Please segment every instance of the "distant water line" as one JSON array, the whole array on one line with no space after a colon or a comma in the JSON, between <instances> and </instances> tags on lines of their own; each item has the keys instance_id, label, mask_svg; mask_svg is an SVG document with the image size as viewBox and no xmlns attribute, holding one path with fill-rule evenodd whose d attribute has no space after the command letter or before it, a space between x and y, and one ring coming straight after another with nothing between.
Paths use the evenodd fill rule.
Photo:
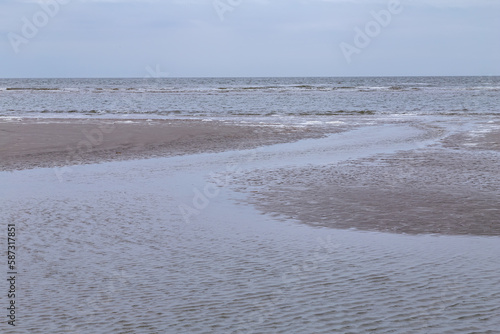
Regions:
<instances>
[{"instance_id":1,"label":"distant water line","mask_svg":"<svg viewBox=\"0 0 500 334\"><path fill-rule=\"evenodd\" d=\"M135 117L250 116L330 116L350 114L390 115L395 114L429 115L496 115L500 113L500 77L378 77L334 78L192 78L106 79L0 79L0 116L35 117L93 117L100 116L119 117L130 115Z\"/></svg>"}]
</instances>

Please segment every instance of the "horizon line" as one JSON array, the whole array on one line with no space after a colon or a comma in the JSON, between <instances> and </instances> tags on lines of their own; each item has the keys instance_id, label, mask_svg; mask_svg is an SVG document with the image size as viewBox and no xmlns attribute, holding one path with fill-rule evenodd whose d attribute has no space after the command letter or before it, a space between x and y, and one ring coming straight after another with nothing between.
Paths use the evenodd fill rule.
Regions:
<instances>
[{"instance_id":1,"label":"horizon line","mask_svg":"<svg viewBox=\"0 0 500 334\"><path fill-rule=\"evenodd\" d=\"M122 77L105 77L107 76L99 77L95 76L87 77L0 77L0 80L11 79L200 79L204 78L219 79L251 78L365 78L369 77L376 78L381 78L414 77L499 77L500 74L483 74L481 75L363 75L341 76L198 76L176 76L146 77L142 76Z\"/></svg>"}]
</instances>

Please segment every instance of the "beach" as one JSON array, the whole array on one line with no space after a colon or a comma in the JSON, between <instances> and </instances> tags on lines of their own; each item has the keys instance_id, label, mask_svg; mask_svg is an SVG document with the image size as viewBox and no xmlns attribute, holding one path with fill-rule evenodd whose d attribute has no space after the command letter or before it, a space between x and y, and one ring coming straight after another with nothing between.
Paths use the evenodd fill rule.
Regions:
<instances>
[{"instance_id":1,"label":"beach","mask_svg":"<svg viewBox=\"0 0 500 334\"><path fill-rule=\"evenodd\" d=\"M42 167L51 167L142 158L158 156L167 156L238 149L253 148L258 146L307 138L321 137L326 131L310 127L303 127L257 124L233 124L226 122L175 119L169 120L122 119L118 120L110 119L95 120L91 119L58 119L8 118L0 121L0 170L9 170Z\"/></svg>"},{"instance_id":2,"label":"beach","mask_svg":"<svg viewBox=\"0 0 500 334\"><path fill-rule=\"evenodd\" d=\"M411 119L394 121L372 117L363 121L371 120L371 124L362 126L362 122L338 122L334 125L310 123L306 125L244 124L226 121L178 120L156 120L20 119L0 122L0 140L4 143L0 149L0 170L28 169L38 167L54 167L60 178L64 175L64 166L114 161L252 149L283 143L291 143L306 139L320 139L336 134L337 142L322 153L335 157L350 151L366 151L366 142L362 142L365 134L346 136L349 131L357 131L361 128L380 135L369 144L374 145L377 139L386 147L400 129L372 130L376 126L395 124L420 132L406 140L427 145L404 150L377 153L373 147L365 154L356 159L347 157L334 163L297 168L256 169L245 178L234 182L256 187L248 204L254 204L264 212L277 214L309 224L341 228L355 228L400 233L500 235L499 197L500 181L497 174L500 146L500 121L480 121L474 126L471 122L454 123L452 132L449 124L429 123ZM311 146L311 152L317 151L319 147ZM350 142L356 136L362 140ZM381 135L386 130L387 136Z\"/></svg>"},{"instance_id":3,"label":"beach","mask_svg":"<svg viewBox=\"0 0 500 334\"><path fill-rule=\"evenodd\" d=\"M0 323L0 333L333 333L496 333L500 327L500 260L500 209L500 122L498 118L499 77L379 77L326 78L194 78L132 79L0 79L0 213L6 232L0 235L0 244L16 248L3 286L8 298L2 297L3 316L15 317L15 328L6 321Z\"/></svg>"},{"instance_id":4,"label":"beach","mask_svg":"<svg viewBox=\"0 0 500 334\"><path fill-rule=\"evenodd\" d=\"M280 1L256 0L165 1L109 0L1 0L0 133L0 294L0 334L500 334L500 24L500 1L368 1L352 0Z\"/></svg>"},{"instance_id":5,"label":"beach","mask_svg":"<svg viewBox=\"0 0 500 334\"><path fill-rule=\"evenodd\" d=\"M16 225L18 250L18 328L1 327L3 333L92 333L96 332L193 333L222 332L240 333L279 332L368 332L379 333L495 331L499 327L498 220L498 121L488 118L468 119L354 116L328 121L304 122L287 125L194 120L163 121L131 120L18 120L1 123L0 128L11 131L7 138L17 144L16 152L2 146L2 218ZM65 165L67 146L74 147L82 140L101 139L84 135L98 128L102 133L102 143L86 153L75 164ZM55 161L33 154L43 148Z\"/></svg>"},{"instance_id":6,"label":"beach","mask_svg":"<svg viewBox=\"0 0 500 334\"><path fill-rule=\"evenodd\" d=\"M257 171L239 181L254 186L257 190L250 201L264 212L277 214L286 219L294 219L311 225L350 229L371 230L394 233L420 234L475 235L500 236L500 181L498 170L500 163L500 121L489 121L473 125L472 122L456 127L451 134L445 131L435 143L411 150L402 150L392 154L382 153L359 159L349 159L334 165L312 166L305 168L284 168L265 173Z\"/></svg>"}]
</instances>

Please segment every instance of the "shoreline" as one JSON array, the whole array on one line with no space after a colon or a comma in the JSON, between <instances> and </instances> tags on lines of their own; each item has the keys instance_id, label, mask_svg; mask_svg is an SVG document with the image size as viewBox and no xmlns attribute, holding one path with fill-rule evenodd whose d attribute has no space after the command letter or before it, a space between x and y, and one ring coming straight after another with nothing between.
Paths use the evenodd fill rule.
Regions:
<instances>
[{"instance_id":1,"label":"shoreline","mask_svg":"<svg viewBox=\"0 0 500 334\"><path fill-rule=\"evenodd\" d=\"M209 171L223 173L243 156L233 151L216 154L141 160L81 166L73 169L70 177L63 183L57 182L53 170L37 169L13 173L0 173L3 204L0 210L6 222L15 222L22 252L23 288L19 297L24 302L21 328L36 328L44 332L67 332L73 329L89 333L102 326L104 332L144 331L144 323L150 324L151 332L185 331L187 322L221 332L248 331L247 321L255 320L255 331L267 332L260 321L262 313L266 322L294 329L297 311L306 302L312 315L327 317L333 331L347 332L346 319L366 328L371 324L380 328L373 320L381 312L397 314L398 318L379 332L418 332L423 326L458 332L466 326L493 328L499 302L498 267L494 255L500 251L499 238L413 236L391 233L368 233L338 229L314 228L293 221L281 222L237 201L239 197L230 189L206 188ZM289 162L278 149L253 156L266 167L271 159L285 165ZM137 317L136 301L144 297L155 311ZM184 220L179 205L194 208L189 224ZM72 296L47 308L46 303L53 295ZM336 308L347 311L332 317L327 313ZM310 331L325 332L324 325L319 321L319 325ZM357 303L363 306L363 314L351 308ZM285 146L304 148L302 141ZM207 189L211 195L204 201L201 195ZM276 313L276 305L285 305L280 312ZM260 313L248 312L257 305ZM314 139L305 142L317 148ZM441 321L445 317L451 319L448 324ZM333 136L342 138L347 132ZM307 164L311 159L300 159ZM316 155L328 156L319 151Z\"/></svg>"},{"instance_id":2,"label":"shoreline","mask_svg":"<svg viewBox=\"0 0 500 334\"><path fill-rule=\"evenodd\" d=\"M419 145L423 139L416 139L417 148L400 150L392 153L377 152L372 149L369 157L355 157L334 163L302 167L288 167L267 171L257 170L242 176L234 183L235 188L244 183L249 196L247 203L256 207L261 212L280 220L293 221L312 226L415 235L428 234L453 235L500 236L500 178L497 170L500 165L500 121L487 123L463 124L462 128L448 128L443 135L435 135L429 144ZM388 147L395 145L397 141L387 140ZM342 148L338 148L332 155L342 154Z\"/></svg>"},{"instance_id":3,"label":"shoreline","mask_svg":"<svg viewBox=\"0 0 500 334\"><path fill-rule=\"evenodd\" d=\"M24 120L17 122L0 122L0 141L5 144L0 149L0 171L76 165L239 150L266 146L257 165L249 166L245 174L236 178L231 186L242 190L247 196L246 204L254 206L263 214L313 226L408 234L470 235L500 236L500 211L497 207L500 199L500 180L497 170L500 165L500 122L480 120L457 123L411 120L359 119L329 127L314 125L307 126L247 123L243 124L220 121L182 120L112 120L64 119ZM297 142L302 139L321 139L310 142ZM329 143L329 134L334 134L335 140Z\"/></svg>"},{"instance_id":4,"label":"shoreline","mask_svg":"<svg viewBox=\"0 0 500 334\"><path fill-rule=\"evenodd\" d=\"M329 133L343 130L339 127L332 128L328 131L312 126L301 127L292 125L282 126L274 126L259 124L239 124L220 121L187 120L179 119L171 120L115 119L21 119L17 121L0 121L0 171L8 171L38 168L57 167L113 161L118 161L211 152L220 152L229 150L250 149L260 146L290 142L308 138L319 138Z\"/></svg>"}]
</instances>

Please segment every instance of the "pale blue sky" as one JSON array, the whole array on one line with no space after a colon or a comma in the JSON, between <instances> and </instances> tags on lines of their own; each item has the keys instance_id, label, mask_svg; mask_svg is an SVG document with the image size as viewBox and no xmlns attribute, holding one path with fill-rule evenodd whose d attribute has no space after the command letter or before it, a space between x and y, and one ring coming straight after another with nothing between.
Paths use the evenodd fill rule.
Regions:
<instances>
[{"instance_id":1,"label":"pale blue sky","mask_svg":"<svg viewBox=\"0 0 500 334\"><path fill-rule=\"evenodd\" d=\"M0 0L0 77L146 77L158 70L160 76L365 76L422 75L500 75L500 0L401 0L399 7L387 0L163 0L76 0L16 1ZM358 45L355 41L356 27L365 33L368 26L370 36L358 36ZM373 18L372 11L388 14L379 23ZM349 56L344 56L346 44L351 46ZM40 3L52 3L44 9ZM399 10L389 11L388 7Z\"/></svg>"}]
</instances>

